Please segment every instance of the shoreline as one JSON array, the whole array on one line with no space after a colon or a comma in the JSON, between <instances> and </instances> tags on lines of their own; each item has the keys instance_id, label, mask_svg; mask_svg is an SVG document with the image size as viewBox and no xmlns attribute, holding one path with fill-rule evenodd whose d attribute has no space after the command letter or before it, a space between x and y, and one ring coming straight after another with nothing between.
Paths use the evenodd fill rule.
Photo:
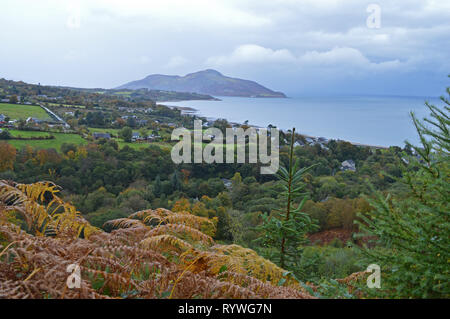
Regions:
<instances>
[{"instance_id":1,"label":"shoreline","mask_svg":"<svg viewBox=\"0 0 450 319\"><path fill-rule=\"evenodd\" d=\"M365 147L377 149L389 149L391 146L374 145L357 142L348 141L337 138L326 138L319 136L313 136L298 132L297 134L305 138L313 139L313 143L319 143L318 141L324 138L327 142L331 140L347 142L355 146ZM203 117L209 121L215 121L221 118L207 117L201 115L199 110L192 107L180 106L168 105L160 103L163 105L172 109L177 109L181 111L181 115L192 116L196 116ZM264 127L258 125L248 124L247 126L259 129ZM232 122L225 119L232 125L237 125L241 126L243 123ZM282 129L278 128L282 132L286 133L289 131ZM184 102L182 101L176 101L178 102Z\"/></svg>"}]
</instances>

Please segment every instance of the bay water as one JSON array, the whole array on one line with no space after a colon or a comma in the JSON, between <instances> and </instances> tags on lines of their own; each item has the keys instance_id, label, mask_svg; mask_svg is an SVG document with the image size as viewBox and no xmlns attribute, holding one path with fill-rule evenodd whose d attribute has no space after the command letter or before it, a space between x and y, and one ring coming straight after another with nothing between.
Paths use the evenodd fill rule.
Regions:
<instances>
[{"instance_id":1,"label":"bay water","mask_svg":"<svg viewBox=\"0 0 450 319\"><path fill-rule=\"evenodd\" d=\"M189 107L195 109L197 114L211 119L224 118L232 122L242 123L248 120L248 124L263 127L271 124L285 130L294 127L301 134L332 139L339 139L364 144L382 146L404 146L405 139L416 144L419 140L410 116L409 112L414 111L419 118L427 116L429 112L423 102L428 101L437 105L441 105L441 101L435 97L368 96L324 96L319 97L261 98L218 97L222 101L194 101L164 102L165 105Z\"/></svg>"}]
</instances>

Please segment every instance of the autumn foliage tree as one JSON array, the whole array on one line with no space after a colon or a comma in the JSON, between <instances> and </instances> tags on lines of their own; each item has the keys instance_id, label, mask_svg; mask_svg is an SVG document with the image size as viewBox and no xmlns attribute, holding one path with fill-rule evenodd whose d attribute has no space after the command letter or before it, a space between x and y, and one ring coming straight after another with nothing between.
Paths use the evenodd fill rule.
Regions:
<instances>
[{"instance_id":1,"label":"autumn foliage tree","mask_svg":"<svg viewBox=\"0 0 450 319\"><path fill-rule=\"evenodd\" d=\"M13 169L15 160L16 160L16 148L9 144L8 143L0 142L0 172Z\"/></svg>"}]
</instances>

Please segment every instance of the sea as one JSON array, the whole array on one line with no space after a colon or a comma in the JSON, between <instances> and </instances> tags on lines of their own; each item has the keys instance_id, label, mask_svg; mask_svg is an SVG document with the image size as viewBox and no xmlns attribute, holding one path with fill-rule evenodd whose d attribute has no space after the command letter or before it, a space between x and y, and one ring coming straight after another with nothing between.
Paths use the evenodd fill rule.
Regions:
<instances>
[{"instance_id":1,"label":"sea","mask_svg":"<svg viewBox=\"0 0 450 319\"><path fill-rule=\"evenodd\" d=\"M209 120L223 118L231 122L242 123L248 120L248 124L260 127L266 127L270 124L284 130L295 127L297 132L305 135L330 139L343 140L351 142L377 146L397 146L404 147L405 140L417 144L419 140L409 112L413 112L421 119L430 113L424 103L427 101L432 104L441 106L442 104L438 97L373 96L322 96L320 97L262 98L222 97L217 97L221 101L197 101L161 102L161 104L180 107L187 107L195 109L194 114L208 118Z\"/></svg>"}]
</instances>

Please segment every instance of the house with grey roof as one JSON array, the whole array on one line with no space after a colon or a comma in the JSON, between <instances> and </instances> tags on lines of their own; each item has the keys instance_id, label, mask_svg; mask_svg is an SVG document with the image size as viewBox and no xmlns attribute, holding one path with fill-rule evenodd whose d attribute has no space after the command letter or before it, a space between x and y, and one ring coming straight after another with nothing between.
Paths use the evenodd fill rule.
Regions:
<instances>
[{"instance_id":1,"label":"house with grey roof","mask_svg":"<svg viewBox=\"0 0 450 319\"><path fill-rule=\"evenodd\" d=\"M93 137L95 140L100 139L107 139L107 140L111 139L111 137L109 133L105 133L95 132L93 133Z\"/></svg>"},{"instance_id":2,"label":"house with grey roof","mask_svg":"<svg viewBox=\"0 0 450 319\"><path fill-rule=\"evenodd\" d=\"M26 121L26 123L30 123L39 124L43 122L42 120L36 118L30 117L28 117Z\"/></svg>"},{"instance_id":3,"label":"house with grey roof","mask_svg":"<svg viewBox=\"0 0 450 319\"><path fill-rule=\"evenodd\" d=\"M141 138L139 132L134 132L133 131L131 140L135 142L136 141L141 140Z\"/></svg>"}]
</instances>

